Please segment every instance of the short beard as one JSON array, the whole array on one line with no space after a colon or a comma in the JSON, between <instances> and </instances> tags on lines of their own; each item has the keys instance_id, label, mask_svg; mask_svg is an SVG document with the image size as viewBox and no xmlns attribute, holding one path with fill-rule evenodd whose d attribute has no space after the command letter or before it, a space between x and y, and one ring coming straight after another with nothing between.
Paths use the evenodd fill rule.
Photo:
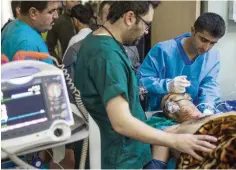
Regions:
<instances>
[{"instance_id":1,"label":"short beard","mask_svg":"<svg viewBox=\"0 0 236 170\"><path fill-rule=\"evenodd\" d=\"M132 42L125 41L123 44L123 45L128 46L137 46L139 42L144 36L144 33L141 37L136 39Z\"/></svg>"}]
</instances>

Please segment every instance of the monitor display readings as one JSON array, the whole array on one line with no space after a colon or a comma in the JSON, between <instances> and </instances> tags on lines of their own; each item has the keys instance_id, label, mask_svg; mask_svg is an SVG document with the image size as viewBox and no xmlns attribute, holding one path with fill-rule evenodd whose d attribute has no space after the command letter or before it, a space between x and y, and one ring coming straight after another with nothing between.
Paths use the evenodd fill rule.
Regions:
<instances>
[{"instance_id":1,"label":"monitor display readings","mask_svg":"<svg viewBox=\"0 0 236 170\"><path fill-rule=\"evenodd\" d=\"M5 132L11 130L24 127L31 125L36 124L47 121L48 117L46 113L46 109L44 101L42 87L40 84L35 84L37 85L33 85L26 87L22 87L15 89L3 91L1 91L1 132Z\"/></svg>"}]
</instances>

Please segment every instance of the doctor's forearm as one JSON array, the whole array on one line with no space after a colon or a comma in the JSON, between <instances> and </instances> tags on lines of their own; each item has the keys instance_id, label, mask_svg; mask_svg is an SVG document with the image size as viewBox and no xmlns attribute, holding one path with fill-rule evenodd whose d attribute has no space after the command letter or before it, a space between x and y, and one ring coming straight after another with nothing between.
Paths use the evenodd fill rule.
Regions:
<instances>
[{"instance_id":1,"label":"doctor's forearm","mask_svg":"<svg viewBox=\"0 0 236 170\"><path fill-rule=\"evenodd\" d=\"M158 130L149 126L143 122L133 117L129 110L129 106L127 101L123 98L123 97L119 96L112 99L110 100L107 105L107 113L110 120L113 128L116 132L128 137L138 140L144 143L154 144L159 145L170 147L173 146L173 141L174 141L173 137L174 135Z\"/></svg>"},{"instance_id":2,"label":"doctor's forearm","mask_svg":"<svg viewBox=\"0 0 236 170\"><path fill-rule=\"evenodd\" d=\"M169 142L171 142L175 139L172 139L172 135L168 133L156 129L148 125L133 117L123 122L123 126L119 129L118 133L122 134L122 135L130 137L130 138L138 140L144 143L152 144L157 145L170 147L173 145Z\"/></svg>"}]
</instances>

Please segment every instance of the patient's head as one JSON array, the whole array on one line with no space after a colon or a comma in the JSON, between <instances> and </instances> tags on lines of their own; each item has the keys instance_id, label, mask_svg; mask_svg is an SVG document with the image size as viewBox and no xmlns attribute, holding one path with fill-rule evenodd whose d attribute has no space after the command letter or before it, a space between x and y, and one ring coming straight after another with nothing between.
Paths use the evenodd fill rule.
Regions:
<instances>
[{"instance_id":1,"label":"patient's head","mask_svg":"<svg viewBox=\"0 0 236 170\"><path fill-rule=\"evenodd\" d=\"M163 97L161 103L161 108L166 116L167 117L177 122L181 123L188 120L198 118L201 114L201 113L195 106L191 101L191 97L187 94L181 95L183 94L178 94L170 93L172 94L168 94Z\"/></svg>"}]
</instances>

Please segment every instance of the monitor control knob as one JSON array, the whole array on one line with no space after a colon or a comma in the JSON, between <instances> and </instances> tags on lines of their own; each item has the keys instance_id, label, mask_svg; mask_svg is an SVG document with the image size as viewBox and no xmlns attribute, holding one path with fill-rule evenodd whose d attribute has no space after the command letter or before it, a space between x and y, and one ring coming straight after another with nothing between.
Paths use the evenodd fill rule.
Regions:
<instances>
[{"instance_id":1,"label":"monitor control knob","mask_svg":"<svg viewBox=\"0 0 236 170\"><path fill-rule=\"evenodd\" d=\"M58 137L62 136L63 132L62 129L58 128L54 130L54 135Z\"/></svg>"}]
</instances>

